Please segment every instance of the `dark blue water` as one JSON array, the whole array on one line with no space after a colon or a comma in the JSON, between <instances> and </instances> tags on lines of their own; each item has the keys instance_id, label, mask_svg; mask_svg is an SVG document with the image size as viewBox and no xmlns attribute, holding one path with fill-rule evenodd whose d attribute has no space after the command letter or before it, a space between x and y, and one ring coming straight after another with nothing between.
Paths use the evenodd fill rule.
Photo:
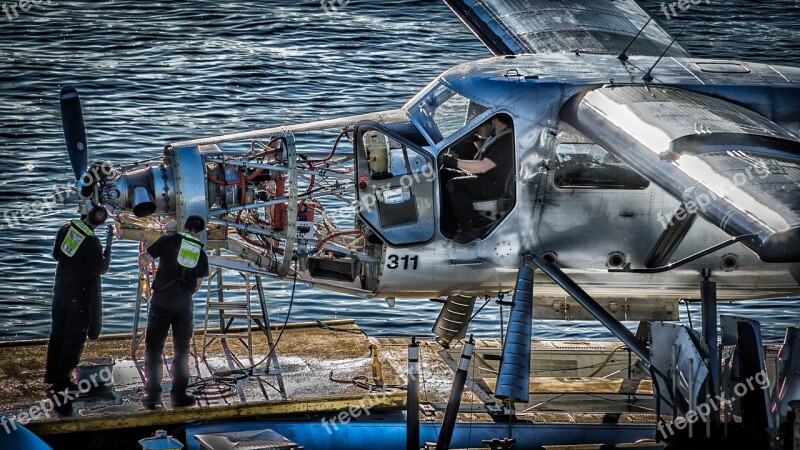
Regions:
<instances>
[{"instance_id":1,"label":"dark blue water","mask_svg":"<svg viewBox=\"0 0 800 450\"><path fill-rule=\"evenodd\" d=\"M314 1L175 1L156 3L125 0L97 2L45 2L16 17L0 16L0 273L0 339L43 337L49 332L49 310L54 264L48 255L56 229L73 215L67 210L24 211L25 219L10 227L1 216L52 195L54 187L72 180L64 148L58 104L58 89L68 84L77 86L82 95L92 159L131 160L159 155L165 143L183 139L399 107L441 72L455 64L488 56L488 52L439 1L353 1L329 12ZM656 1L643 3L672 34L687 26L680 42L696 56L721 57L800 65L800 1L784 0L767 2L725 1L703 2L667 21ZM428 334L439 306L426 301L398 299L396 308L390 309L380 300L364 300L298 287L292 321L354 317L369 333ZM106 333L130 330L135 290L136 243L117 242L110 274L104 278ZM795 302L771 300L722 308L758 316L764 322L769 340L780 340L784 326L798 324ZM534 332L540 337L605 337L604 330L592 322L536 322ZM276 281L269 286L273 320L284 320L291 286ZM492 302L471 329L481 335L497 334L497 308Z\"/></svg>"}]
</instances>

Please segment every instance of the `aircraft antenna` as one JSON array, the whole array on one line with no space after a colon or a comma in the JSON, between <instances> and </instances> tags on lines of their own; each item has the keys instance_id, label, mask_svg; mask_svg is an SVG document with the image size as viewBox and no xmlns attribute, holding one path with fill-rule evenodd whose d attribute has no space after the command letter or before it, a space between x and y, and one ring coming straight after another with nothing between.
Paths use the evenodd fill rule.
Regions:
<instances>
[{"instance_id":1,"label":"aircraft antenna","mask_svg":"<svg viewBox=\"0 0 800 450\"><path fill-rule=\"evenodd\" d=\"M664 51L659 57L654 64L650 67L642 78L645 82L649 82L653 80L651 73L652 71L675 42L685 29L685 25L677 34L670 43Z\"/></svg>"},{"instance_id":2,"label":"aircraft antenna","mask_svg":"<svg viewBox=\"0 0 800 450\"><path fill-rule=\"evenodd\" d=\"M643 26L639 30L637 33L624 49L618 56L617 58L621 60L621 61L625 61L629 59L626 53L631 46L636 40L652 19L652 16L650 16Z\"/></svg>"}]
</instances>

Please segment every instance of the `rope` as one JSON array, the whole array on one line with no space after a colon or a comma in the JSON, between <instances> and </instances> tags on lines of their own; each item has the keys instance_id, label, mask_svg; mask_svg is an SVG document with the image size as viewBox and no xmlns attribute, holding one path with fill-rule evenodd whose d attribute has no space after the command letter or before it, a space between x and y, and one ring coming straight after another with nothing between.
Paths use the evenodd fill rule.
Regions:
<instances>
[{"instance_id":1,"label":"rope","mask_svg":"<svg viewBox=\"0 0 800 450\"><path fill-rule=\"evenodd\" d=\"M611 359L612 357L617 351L627 347L624 345L620 345L615 348L607 355L606 359L602 362L600 366L595 369L589 376L589 377L593 377L599 373L607 364Z\"/></svg>"}]
</instances>

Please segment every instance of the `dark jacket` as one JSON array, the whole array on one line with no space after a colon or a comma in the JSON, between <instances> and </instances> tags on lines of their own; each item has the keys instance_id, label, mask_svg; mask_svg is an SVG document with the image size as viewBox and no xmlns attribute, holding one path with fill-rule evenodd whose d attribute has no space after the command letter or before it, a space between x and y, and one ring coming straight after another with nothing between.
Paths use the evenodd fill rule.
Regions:
<instances>
[{"instance_id":1,"label":"dark jacket","mask_svg":"<svg viewBox=\"0 0 800 450\"><path fill-rule=\"evenodd\" d=\"M147 248L147 252L154 258L159 258L159 263L153 286L153 295L150 301L151 306L174 311L193 309L192 297L194 293L198 278L208 276L209 269L207 256L203 250L200 254L196 267L190 269L180 266L178 262L178 256L183 238L178 234L168 234L162 236Z\"/></svg>"},{"instance_id":2,"label":"dark jacket","mask_svg":"<svg viewBox=\"0 0 800 450\"><path fill-rule=\"evenodd\" d=\"M100 240L95 235L87 236L73 256L69 258L61 249L61 245L70 226L69 223L61 227L58 232L53 247L52 256L57 262L54 291L54 305L63 308L84 311L91 317L88 335L90 339L96 339L100 334L102 327L102 298L101 275L106 273L109 267L111 259L111 250L110 246L103 250Z\"/></svg>"}]
</instances>

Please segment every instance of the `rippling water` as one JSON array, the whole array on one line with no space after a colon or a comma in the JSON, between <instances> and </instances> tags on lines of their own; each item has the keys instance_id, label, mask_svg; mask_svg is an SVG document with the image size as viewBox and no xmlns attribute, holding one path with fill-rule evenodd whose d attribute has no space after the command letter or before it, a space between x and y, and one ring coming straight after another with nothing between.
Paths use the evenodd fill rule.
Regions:
<instances>
[{"instance_id":1,"label":"rippling water","mask_svg":"<svg viewBox=\"0 0 800 450\"><path fill-rule=\"evenodd\" d=\"M71 181L58 108L58 91L64 84L76 85L81 92L92 159L129 160L159 155L165 144L175 140L398 107L440 73L455 64L488 56L488 52L440 1L356 0L327 13L317 1L175 1L156 3L121 0L97 2L44 2L12 20L0 15L0 119L0 214L50 196L55 187ZM763 3L732 1L701 2L672 20L665 20L658 1L643 3L672 34L687 26L680 42L696 56L728 57L798 65L800 61L800 1L786 0ZM49 332L49 313L54 263L48 255L56 229L72 216L68 210L29 214L29 219L11 228L0 218L0 339L43 337ZM389 310L381 300L364 300L298 287L292 319L355 318L371 333L428 334L439 305L428 302L398 300L397 307ZM110 274L104 278L106 333L130 331L134 292L136 243L116 242ZM780 340L784 326L797 324L797 303L773 300L720 308L753 313L764 321L768 340ZM604 330L592 322L538 322L534 331L539 337L606 336ZM269 283L273 321L284 319L291 289L285 282ZM496 305L490 304L472 329L480 335L493 335L498 330Z\"/></svg>"}]
</instances>

